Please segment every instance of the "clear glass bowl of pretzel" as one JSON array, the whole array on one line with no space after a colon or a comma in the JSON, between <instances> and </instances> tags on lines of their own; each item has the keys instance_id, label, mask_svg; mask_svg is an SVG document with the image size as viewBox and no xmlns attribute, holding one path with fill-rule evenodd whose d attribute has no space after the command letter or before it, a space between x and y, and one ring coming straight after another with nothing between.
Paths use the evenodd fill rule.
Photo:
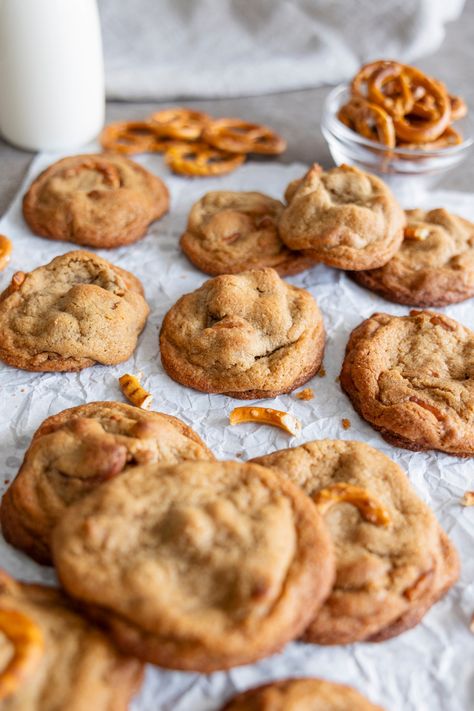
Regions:
<instances>
[{"instance_id":1,"label":"clear glass bowl of pretzel","mask_svg":"<svg viewBox=\"0 0 474 711\"><path fill-rule=\"evenodd\" d=\"M472 126L466 105L462 98L451 94L443 83L426 75L419 69L390 60L380 60L363 65L350 84L339 85L330 92L325 103L321 128L333 158L338 165L345 163L375 173L385 180L399 197L413 198L414 192L419 193L431 187L448 171L459 165L466 157L473 143Z\"/></svg>"}]
</instances>

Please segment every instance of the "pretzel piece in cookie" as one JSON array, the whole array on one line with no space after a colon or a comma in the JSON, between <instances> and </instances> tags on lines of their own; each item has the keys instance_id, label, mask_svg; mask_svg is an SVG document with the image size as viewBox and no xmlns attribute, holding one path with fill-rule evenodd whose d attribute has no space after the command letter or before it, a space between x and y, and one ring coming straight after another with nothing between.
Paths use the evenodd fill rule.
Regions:
<instances>
[{"instance_id":1,"label":"pretzel piece in cookie","mask_svg":"<svg viewBox=\"0 0 474 711\"><path fill-rule=\"evenodd\" d=\"M294 436L300 435L301 429L301 422L295 417L289 413L270 408L241 406L236 408L231 412L229 418L231 426L232 425L248 422L252 422L270 425L281 429Z\"/></svg>"},{"instance_id":2,"label":"pretzel piece in cookie","mask_svg":"<svg viewBox=\"0 0 474 711\"><path fill-rule=\"evenodd\" d=\"M165 159L167 164L174 173L190 176L208 176L225 174L232 171L242 164L245 160L245 155L223 151L212 147L204 143L196 143L192 144L180 143L169 148L165 154Z\"/></svg>"},{"instance_id":3,"label":"pretzel piece in cookie","mask_svg":"<svg viewBox=\"0 0 474 711\"><path fill-rule=\"evenodd\" d=\"M12 244L10 240L5 235L0 235L0 271L2 271L8 264L10 260L12 249Z\"/></svg>"},{"instance_id":4,"label":"pretzel piece in cookie","mask_svg":"<svg viewBox=\"0 0 474 711\"><path fill-rule=\"evenodd\" d=\"M389 514L382 504L368 491L365 488L343 482L338 482L316 492L313 496L313 500L320 512L323 516L333 505L340 503L350 503L358 509L362 517L369 522L375 525L385 527L389 525L391 521Z\"/></svg>"},{"instance_id":5,"label":"pretzel piece in cookie","mask_svg":"<svg viewBox=\"0 0 474 711\"><path fill-rule=\"evenodd\" d=\"M203 140L216 148L234 153L256 153L270 155L276 155L282 153L286 148L286 141L278 134L266 126L232 118L223 118L214 121L207 126L203 133Z\"/></svg>"},{"instance_id":6,"label":"pretzel piece in cookie","mask_svg":"<svg viewBox=\"0 0 474 711\"><path fill-rule=\"evenodd\" d=\"M4 635L13 647L13 652L6 666L0 672L0 700L6 699L17 689L36 667L43 654L44 642L41 630L29 617L13 609L0 608L0 633Z\"/></svg>"}]
</instances>

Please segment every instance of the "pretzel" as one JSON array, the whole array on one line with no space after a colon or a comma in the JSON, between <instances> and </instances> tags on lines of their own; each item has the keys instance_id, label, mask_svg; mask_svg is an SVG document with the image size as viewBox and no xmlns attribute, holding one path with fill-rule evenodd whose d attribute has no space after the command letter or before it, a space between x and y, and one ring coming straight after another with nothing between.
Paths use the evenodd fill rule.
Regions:
<instances>
[{"instance_id":1,"label":"pretzel","mask_svg":"<svg viewBox=\"0 0 474 711\"><path fill-rule=\"evenodd\" d=\"M369 492L365 489L361 487L343 482L339 482L331 485L315 493L312 498L319 510L323 515L334 505L338 503L349 503L355 506L359 511L363 518L374 525L386 527L390 524L391 520L389 514L380 502Z\"/></svg>"},{"instance_id":2,"label":"pretzel","mask_svg":"<svg viewBox=\"0 0 474 711\"><path fill-rule=\"evenodd\" d=\"M229 419L231 425L247 422L254 422L274 426L279 428L294 436L300 434L302 426L300 421L295 417L289 413L269 408L244 406L235 408L230 414Z\"/></svg>"},{"instance_id":3,"label":"pretzel","mask_svg":"<svg viewBox=\"0 0 474 711\"><path fill-rule=\"evenodd\" d=\"M368 99L382 108L391 116L403 116L411 111L415 102L411 88L409 79L404 71L404 65L393 63L377 70L368 77L367 84L367 91Z\"/></svg>"},{"instance_id":4,"label":"pretzel","mask_svg":"<svg viewBox=\"0 0 474 711\"><path fill-rule=\"evenodd\" d=\"M229 118L222 118L212 122L203 132L203 140L217 148L234 153L254 153L270 155L276 155L282 153L286 148L286 141L271 129L263 125L251 123L239 119Z\"/></svg>"},{"instance_id":5,"label":"pretzel","mask_svg":"<svg viewBox=\"0 0 474 711\"><path fill-rule=\"evenodd\" d=\"M466 104L462 97L455 95L449 95L449 97L451 108L451 115L452 121L456 121L461 119L465 117L468 113L468 109Z\"/></svg>"},{"instance_id":6,"label":"pretzel","mask_svg":"<svg viewBox=\"0 0 474 711\"><path fill-rule=\"evenodd\" d=\"M361 67L353 79L350 86L351 95L366 98L368 94L368 82L374 74L383 69L390 68L394 68L400 66L400 63L390 60L377 60L366 64Z\"/></svg>"},{"instance_id":7,"label":"pretzel","mask_svg":"<svg viewBox=\"0 0 474 711\"><path fill-rule=\"evenodd\" d=\"M12 243L5 235L0 235L0 271L4 270L8 264L10 260L12 249Z\"/></svg>"},{"instance_id":8,"label":"pretzel","mask_svg":"<svg viewBox=\"0 0 474 711\"><path fill-rule=\"evenodd\" d=\"M0 631L13 646L13 654L4 668L0 673L0 700L4 700L16 691L20 685L35 669L43 654L44 648L44 639L40 628L33 620L16 610L0 608Z\"/></svg>"},{"instance_id":9,"label":"pretzel","mask_svg":"<svg viewBox=\"0 0 474 711\"><path fill-rule=\"evenodd\" d=\"M150 122L142 121L126 121L108 124L103 130L100 137L100 141L104 150L106 150L128 155L147 152L163 152L176 141L160 135L158 131Z\"/></svg>"},{"instance_id":10,"label":"pretzel","mask_svg":"<svg viewBox=\"0 0 474 711\"><path fill-rule=\"evenodd\" d=\"M177 139L186 140L197 140L201 135L205 126L211 121L210 116L205 113L185 108L171 108L154 113L150 118L150 122L155 126L161 136Z\"/></svg>"},{"instance_id":11,"label":"pretzel","mask_svg":"<svg viewBox=\"0 0 474 711\"><path fill-rule=\"evenodd\" d=\"M419 598L426 590L427 586L431 583L434 573L435 572L431 569L420 575L416 581L409 587L404 590L403 594L406 599L410 602L412 602Z\"/></svg>"},{"instance_id":12,"label":"pretzel","mask_svg":"<svg viewBox=\"0 0 474 711\"><path fill-rule=\"evenodd\" d=\"M130 374L124 374L119 379L121 389L126 398L135 406L144 409L150 409L153 396L141 386L137 377Z\"/></svg>"},{"instance_id":13,"label":"pretzel","mask_svg":"<svg viewBox=\"0 0 474 711\"><path fill-rule=\"evenodd\" d=\"M413 143L399 142L396 147L412 150L425 150L425 151L442 149L454 145L459 145L462 141L462 135L455 129L451 126L448 126L441 136L437 139L433 141L419 144L420 143Z\"/></svg>"},{"instance_id":14,"label":"pretzel","mask_svg":"<svg viewBox=\"0 0 474 711\"><path fill-rule=\"evenodd\" d=\"M245 155L226 152L209 146L203 143L186 144L181 143L169 148L165 154L165 161L172 171L179 174L190 176L204 176L221 175L232 171L242 164L245 160Z\"/></svg>"},{"instance_id":15,"label":"pretzel","mask_svg":"<svg viewBox=\"0 0 474 711\"><path fill-rule=\"evenodd\" d=\"M461 501L462 505L467 507L472 506L474 506L474 491L465 491L463 497Z\"/></svg>"},{"instance_id":16,"label":"pretzel","mask_svg":"<svg viewBox=\"0 0 474 711\"><path fill-rule=\"evenodd\" d=\"M103 160L102 160L100 156L96 158L86 158L72 167L65 169L61 174L66 178L71 178L79 174L84 170L89 170L100 174L103 178L105 185L113 189L118 189L121 185L121 177L120 172L116 166Z\"/></svg>"},{"instance_id":17,"label":"pretzel","mask_svg":"<svg viewBox=\"0 0 474 711\"><path fill-rule=\"evenodd\" d=\"M407 239L417 241L424 241L429 237L430 233L430 229L426 227L414 225L407 225L404 229L404 239Z\"/></svg>"},{"instance_id":18,"label":"pretzel","mask_svg":"<svg viewBox=\"0 0 474 711\"><path fill-rule=\"evenodd\" d=\"M396 140L393 122L392 118L385 110L361 97L353 97L348 103L341 108L338 114L338 118L346 125L355 130L364 137L382 144L393 149Z\"/></svg>"},{"instance_id":19,"label":"pretzel","mask_svg":"<svg viewBox=\"0 0 474 711\"><path fill-rule=\"evenodd\" d=\"M405 66L403 71L413 87L422 87L428 96L432 96L436 111L431 118L423 119L410 119L409 115L393 117L394 125L397 138L407 142L422 143L433 141L440 137L451 121L451 103L445 87L442 83L432 79L419 70L413 67Z\"/></svg>"}]
</instances>

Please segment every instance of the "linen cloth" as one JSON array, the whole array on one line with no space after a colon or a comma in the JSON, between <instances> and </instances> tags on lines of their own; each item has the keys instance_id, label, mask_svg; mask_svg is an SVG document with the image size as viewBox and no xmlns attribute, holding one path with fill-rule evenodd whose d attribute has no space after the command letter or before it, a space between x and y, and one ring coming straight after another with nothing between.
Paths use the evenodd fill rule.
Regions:
<instances>
[{"instance_id":1,"label":"linen cloth","mask_svg":"<svg viewBox=\"0 0 474 711\"><path fill-rule=\"evenodd\" d=\"M350 77L364 61L386 57L412 62L436 50L444 38L444 24L460 15L465 0L321 0L126 0L98 0L102 23L106 71L106 90L109 98L120 100L228 97L283 91L337 83Z\"/></svg>"}]
</instances>

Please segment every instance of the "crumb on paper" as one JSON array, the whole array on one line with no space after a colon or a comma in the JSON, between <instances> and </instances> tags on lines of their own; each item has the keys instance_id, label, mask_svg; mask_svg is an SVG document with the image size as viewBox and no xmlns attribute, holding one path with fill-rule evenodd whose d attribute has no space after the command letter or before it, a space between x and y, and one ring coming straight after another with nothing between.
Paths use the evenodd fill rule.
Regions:
<instances>
[{"instance_id":1,"label":"crumb on paper","mask_svg":"<svg viewBox=\"0 0 474 711\"><path fill-rule=\"evenodd\" d=\"M308 387L296 393L295 392L295 397L300 400L304 401L308 401L313 399L314 397L314 392L312 388Z\"/></svg>"},{"instance_id":2,"label":"crumb on paper","mask_svg":"<svg viewBox=\"0 0 474 711\"><path fill-rule=\"evenodd\" d=\"M344 418L342 420L342 425L345 430L349 429L351 425L350 419Z\"/></svg>"},{"instance_id":3,"label":"crumb on paper","mask_svg":"<svg viewBox=\"0 0 474 711\"><path fill-rule=\"evenodd\" d=\"M467 507L472 506L474 506L474 491L465 491L463 497L461 501L462 505Z\"/></svg>"},{"instance_id":4,"label":"crumb on paper","mask_svg":"<svg viewBox=\"0 0 474 711\"><path fill-rule=\"evenodd\" d=\"M326 371L324 367L322 365L317 374L318 377L324 377L326 375Z\"/></svg>"},{"instance_id":5,"label":"crumb on paper","mask_svg":"<svg viewBox=\"0 0 474 711\"><path fill-rule=\"evenodd\" d=\"M335 378L335 382L338 383L340 382L340 377L339 375Z\"/></svg>"}]
</instances>

